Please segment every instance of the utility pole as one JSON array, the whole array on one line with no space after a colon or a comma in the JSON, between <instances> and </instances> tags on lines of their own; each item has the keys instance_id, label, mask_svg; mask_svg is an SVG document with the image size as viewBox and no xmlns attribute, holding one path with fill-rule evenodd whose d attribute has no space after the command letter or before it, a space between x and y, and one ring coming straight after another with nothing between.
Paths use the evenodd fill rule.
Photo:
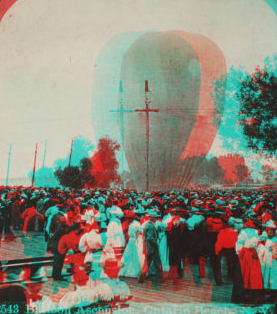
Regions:
<instances>
[{"instance_id":1,"label":"utility pole","mask_svg":"<svg viewBox=\"0 0 277 314\"><path fill-rule=\"evenodd\" d=\"M119 98L120 110L110 110L110 112L119 113L120 113L120 117L121 135L122 142L121 153L121 161L122 175L121 173L122 184L123 190L124 188L124 147L124 121L123 114L127 112L134 112L134 110L124 110L123 107L125 102L124 101L124 97L122 81L120 81L119 94Z\"/></svg>"},{"instance_id":2,"label":"utility pole","mask_svg":"<svg viewBox=\"0 0 277 314\"><path fill-rule=\"evenodd\" d=\"M37 151L38 144L36 142L36 148L35 152L34 165L33 171L32 182L32 188L34 184L35 174L36 163Z\"/></svg>"},{"instance_id":3,"label":"utility pole","mask_svg":"<svg viewBox=\"0 0 277 314\"><path fill-rule=\"evenodd\" d=\"M152 112L159 112L159 110L157 109L151 109L150 110L149 105L151 102L151 94L148 87L148 80L146 80L145 83L145 105L146 105L145 109L136 109L135 112L142 112L146 113L146 185L147 193L149 190L149 136L150 132L149 117L149 113Z\"/></svg>"},{"instance_id":4,"label":"utility pole","mask_svg":"<svg viewBox=\"0 0 277 314\"><path fill-rule=\"evenodd\" d=\"M45 166L45 161L46 153L47 143L47 139L45 142L45 146L44 155L43 164L42 168L46 167Z\"/></svg>"},{"instance_id":5,"label":"utility pole","mask_svg":"<svg viewBox=\"0 0 277 314\"><path fill-rule=\"evenodd\" d=\"M6 188L8 185L9 172L10 164L11 150L12 144L10 144L9 151L8 165L7 169L6 184Z\"/></svg>"},{"instance_id":6,"label":"utility pole","mask_svg":"<svg viewBox=\"0 0 277 314\"><path fill-rule=\"evenodd\" d=\"M71 160L73 149L73 140L72 138L71 148L69 160L69 164L68 167L72 166L71 165Z\"/></svg>"}]
</instances>

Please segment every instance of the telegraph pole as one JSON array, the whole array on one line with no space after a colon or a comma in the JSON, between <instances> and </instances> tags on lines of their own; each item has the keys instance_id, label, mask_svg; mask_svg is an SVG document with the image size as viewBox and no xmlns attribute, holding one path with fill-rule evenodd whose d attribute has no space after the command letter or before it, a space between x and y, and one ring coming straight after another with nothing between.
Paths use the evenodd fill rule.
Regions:
<instances>
[{"instance_id":1,"label":"telegraph pole","mask_svg":"<svg viewBox=\"0 0 277 314\"><path fill-rule=\"evenodd\" d=\"M11 150L12 144L10 144L9 151L8 166L7 170L6 183L6 188L8 185L9 172L10 164Z\"/></svg>"},{"instance_id":2,"label":"telegraph pole","mask_svg":"<svg viewBox=\"0 0 277 314\"><path fill-rule=\"evenodd\" d=\"M36 148L35 152L34 165L33 171L32 182L32 188L34 184L35 174L36 163L37 151L38 144L36 142Z\"/></svg>"},{"instance_id":3,"label":"telegraph pole","mask_svg":"<svg viewBox=\"0 0 277 314\"><path fill-rule=\"evenodd\" d=\"M71 160L73 149L73 140L72 138L71 148L69 160L69 164L68 167L72 166L71 165Z\"/></svg>"},{"instance_id":4,"label":"telegraph pole","mask_svg":"<svg viewBox=\"0 0 277 314\"><path fill-rule=\"evenodd\" d=\"M152 112L159 112L159 110L157 109L151 109L150 110L149 105L151 102L151 94L148 87L148 80L146 80L145 83L145 105L146 105L145 109L136 109L135 112L142 112L146 113L146 185L147 193L149 190L149 135L150 131L149 120L149 113Z\"/></svg>"},{"instance_id":5,"label":"telegraph pole","mask_svg":"<svg viewBox=\"0 0 277 314\"><path fill-rule=\"evenodd\" d=\"M46 153L47 143L47 139L45 142L45 146L44 155L43 164L42 168L46 167L45 166L45 161Z\"/></svg>"},{"instance_id":6,"label":"telegraph pole","mask_svg":"<svg viewBox=\"0 0 277 314\"><path fill-rule=\"evenodd\" d=\"M124 148L124 121L123 114L127 112L134 112L134 110L124 110L123 107L125 102L124 101L124 95L123 90L122 81L120 81L119 94L119 98L120 110L110 110L110 112L115 112L120 113L120 117L121 135L122 142L121 153L121 164L122 172L121 176L122 180L122 186L124 190L124 188Z\"/></svg>"}]
</instances>

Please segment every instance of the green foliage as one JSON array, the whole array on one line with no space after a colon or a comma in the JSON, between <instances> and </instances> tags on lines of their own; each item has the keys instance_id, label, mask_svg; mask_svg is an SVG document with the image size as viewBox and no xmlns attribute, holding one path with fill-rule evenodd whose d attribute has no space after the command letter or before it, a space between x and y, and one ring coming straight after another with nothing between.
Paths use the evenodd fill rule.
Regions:
<instances>
[{"instance_id":1,"label":"green foliage","mask_svg":"<svg viewBox=\"0 0 277 314\"><path fill-rule=\"evenodd\" d=\"M222 120L222 116L224 112L225 102L226 93L226 89L227 75L222 75L222 77L218 80L214 79L212 87L213 88L213 92L211 93L211 97L214 103L215 107L213 115L213 124L217 126L221 125Z\"/></svg>"},{"instance_id":2,"label":"green foliage","mask_svg":"<svg viewBox=\"0 0 277 314\"><path fill-rule=\"evenodd\" d=\"M271 59L268 58L265 62L265 66L261 69L257 68L253 74L246 73L240 82L240 88L237 90L236 95L240 105L239 116L239 122L243 127L243 133L248 141L246 146L256 152L262 152L267 154L270 156L275 156L277 149L277 73L276 69L277 63L277 58L276 56Z\"/></svg>"},{"instance_id":3,"label":"green foliage","mask_svg":"<svg viewBox=\"0 0 277 314\"><path fill-rule=\"evenodd\" d=\"M73 145L72 150L73 150L71 158L71 165L76 166L78 166L80 162L83 158L89 158L94 148L94 146L90 140L85 138L81 135L73 139ZM55 168L59 168L59 167L63 168L67 166L69 161L70 156L70 152L69 152L66 158L62 159L60 158L55 161L54 166Z\"/></svg>"},{"instance_id":4,"label":"green foliage","mask_svg":"<svg viewBox=\"0 0 277 314\"><path fill-rule=\"evenodd\" d=\"M65 167L63 170L60 166L55 171L55 175L59 181L61 185L65 187L69 187L78 189L85 188L89 188L93 187L97 184L96 183L95 179L91 173L92 168L93 166L89 158L83 158L80 163L80 166Z\"/></svg>"},{"instance_id":5,"label":"green foliage","mask_svg":"<svg viewBox=\"0 0 277 314\"><path fill-rule=\"evenodd\" d=\"M119 166L118 162L116 158L116 151L120 150L120 145L115 141L107 137L100 139L98 143L96 155L97 153L101 162L101 169L94 169L95 165L93 163L94 157L90 158L86 157L80 160L79 165L78 165L62 168L60 161L58 162L59 166L55 169L55 175L58 180L62 186L74 188L78 189L85 188L91 188L95 187L108 188L112 185L117 185L121 182L121 178L117 172ZM91 147L88 140L78 138L78 147L85 148ZM73 148L73 156L75 152ZM84 143L81 142L84 140Z\"/></svg>"},{"instance_id":6,"label":"green foliage","mask_svg":"<svg viewBox=\"0 0 277 314\"><path fill-rule=\"evenodd\" d=\"M236 165L237 178L237 182L240 183L248 183L246 182L250 179L251 173L248 167L244 164L238 164L240 165Z\"/></svg>"},{"instance_id":7,"label":"green foliage","mask_svg":"<svg viewBox=\"0 0 277 314\"><path fill-rule=\"evenodd\" d=\"M189 175L186 176L190 178L189 182L191 180L198 180L202 178L205 174L210 180L215 181L219 181L223 179L224 175L224 171L220 165L218 159L218 157L213 157L209 159L203 154L202 154L198 156L188 157L182 161L182 167L186 172L189 171ZM183 174L186 175L186 173Z\"/></svg>"},{"instance_id":8,"label":"green foliage","mask_svg":"<svg viewBox=\"0 0 277 314\"><path fill-rule=\"evenodd\" d=\"M95 175L97 182L98 186L104 188L108 188L112 185L116 186L120 184L121 178L118 172L119 164L116 158L116 153L120 148L120 144L106 136L106 137L99 139L97 147L97 153L101 161L104 172L97 172Z\"/></svg>"},{"instance_id":9,"label":"green foliage","mask_svg":"<svg viewBox=\"0 0 277 314\"><path fill-rule=\"evenodd\" d=\"M264 184L271 184L276 183L276 181L277 173L275 169L268 165L263 165L261 171L262 179Z\"/></svg>"}]
</instances>

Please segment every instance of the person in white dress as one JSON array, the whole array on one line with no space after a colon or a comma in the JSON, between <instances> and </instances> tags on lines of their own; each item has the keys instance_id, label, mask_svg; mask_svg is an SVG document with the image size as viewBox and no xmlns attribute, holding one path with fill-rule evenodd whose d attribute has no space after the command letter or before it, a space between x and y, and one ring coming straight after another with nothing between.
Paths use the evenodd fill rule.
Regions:
<instances>
[{"instance_id":1,"label":"person in white dress","mask_svg":"<svg viewBox=\"0 0 277 314\"><path fill-rule=\"evenodd\" d=\"M129 300L132 296L129 288L127 284L118 279L119 273L123 266L123 263L117 259L112 245L108 245L110 246L106 246L104 250L100 260L100 264L103 269L103 271L100 277L101 279L102 285L107 285L111 290L114 296L114 300L123 302Z\"/></svg>"},{"instance_id":2,"label":"person in white dress","mask_svg":"<svg viewBox=\"0 0 277 314\"><path fill-rule=\"evenodd\" d=\"M162 221L167 227L169 225L174 217L172 216L170 212L169 212L163 217L163 221Z\"/></svg>"},{"instance_id":3,"label":"person in white dress","mask_svg":"<svg viewBox=\"0 0 277 314\"><path fill-rule=\"evenodd\" d=\"M41 294L42 284L44 283L40 280L33 283L27 285L27 288L29 292L29 308L30 312L33 311L36 313L52 312L56 309L56 305L48 296Z\"/></svg>"},{"instance_id":4,"label":"person in white dress","mask_svg":"<svg viewBox=\"0 0 277 314\"><path fill-rule=\"evenodd\" d=\"M128 233L129 235L129 240L125 250L123 256L122 260L123 266L120 271L119 276L130 277L136 278L140 274L141 270L140 258L138 252L138 241L139 243L138 235L142 232L142 228L139 222L135 220L130 224Z\"/></svg>"},{"instance_id":5,"label":"person in white dress","mask_svg":"<svg viewBox=\"0 0 277 314\"><path fill-rule=\"evenodd\" d=\"M253 220L250 219L244 223L244 228L240 231L236 245L236 249L240 261L241 271L242 276L244 285L244 289L249 292L247 299L246 297L247 302L254 302L261 296L261 292L263 288L263 280L261 264L258 252L259 238L258 231L255 224Z\"/></svg>"},{"instance_id":6,"label":"person in white dress","mask_svg":"<svg viewBox=\"0 0 277 314\"><path fill-rule=\"evenodd\" d=\"M169 258L167 241L167 237L166 233L167 229L167 225L163 222L161 222L157 221L155 227L157 228L158 234L159 239L158 240L159 251L162 267L164 272L169 272L169 267L170 269L169 262Z\"/></svg>"},{"instance_id":7,"label":"person in white dress","mask_svg":"<svg viewBox=\"0 0 277 314\"><path fill-rule=\"evenodd\" d=\"M90 289L88 284L89 278L84 269L83 271L80 271L73 275L74 282L76 287L76 291L67 292L61 299L58 304L57 308L58 310L71 308L74 307L83 307L88 306L100 300L103 301L111 301L114 297L112 292L110 288L106 285L101 284L96 286L94 289Z\"/></svg>"},{"instance_id":8,"label":"person in white dress","mask_svg":"<svg viewBox=\"0 0 277 314\"><path fill-rule=\"evenodd\" d=\"M145 266L145 241L143 233L144 229L148 222L149 222L150 218L149 216L145 216L141 218L140 223L140 231L137 235L137 239L138 239L137 243L138 257L139 255L140 265L141 270L144 264Z\"/></svg>"},{"instance_id":9,"label":"person in white dress","mask_svg":"<svg viewBox=\"0 0 277 314\"><path fill-rule=\"evenodd\" d=\"M109 212L111 219L107 228L106 237L107 235L107 240L106 245L107 247L112 246L118 259L121 259L124 246L125 246L125 238L121 224L120 217L121 219L124 215L121 209L122 208L116 207L118 206L113 205L113 207Z\"/></svg>"},{"instance_id":10,"label":"person in white dress","mask_svg":"<svg viewBox=\"0 0 277 314\"><path fill-rule=\"evenodd\" d=\"M264 273L263 275L264 289L273 290L277 290L277 241L276 228L275 224L271 223L272 224L268 224L266 228L266 232L268 236L268 238L265 243L265 253L263 257L262 264L264 264Z\"/></svg>"},{"instance_id":11,"label":"person in white dress","mask_svg":"<svg viewBox=\"0 0 277 314\"><path fill-rule=\"evenodd\" d=\"M100 234L102 241L103 248L106 244L107 236L106 238L107 222L108 221L107 219L105 206L102 204L103 205L99 207L99 218L97 218L97 222L98 222L100 230Z\"/></svg>"},{"instance_id":12,"label":"person in white dress","mask_svg":"<svg viewBox=\"0 0 277 314\"><path fill-rule=\"evenodd\" d=\"M99 229L97 221L100 217L100 215L97 210L91 207L89 207L85 212L85 214L81 217L86 219L85 227L84 232L89 232L93 229L95 229L99 231Z\"/></svg>"},{"instance_id":13,"label":"person in white dress","mask_svg":"<svg viewBox=\"0 0 277 314\"><path fill-rule=\"evenodd\" d=\"M79 245L79 249L81 252L86 254L84 261L84 263L86 267L93 270L92 277L94 278L90 278L97 281L99 278L101 271L101 269L99 265L99 252L98 252L102 247L102 240L98 229L91 229L91 231L83 234L81 238L80 239Z\"/></svg>"},{"instance_id":14,"label":"person in white dress","mask_svg":"<svg viewBox=\"0 0 277 314\"><path fill-rule=\"evenodd\" d=\"M267 258L267 250L265 246L266 241L269 239L270 231L270 229L271 228L267 229L266 228L271 225L272 221L269 221L265 223L264 231L262 233L259 237L258 248L257 246L257 251L261 264L261 268L263 280L264 285L265 283L264 281L265 273ZM271 239L272 237L272 236L270 237Z\"/></svg>"}]
</instances>

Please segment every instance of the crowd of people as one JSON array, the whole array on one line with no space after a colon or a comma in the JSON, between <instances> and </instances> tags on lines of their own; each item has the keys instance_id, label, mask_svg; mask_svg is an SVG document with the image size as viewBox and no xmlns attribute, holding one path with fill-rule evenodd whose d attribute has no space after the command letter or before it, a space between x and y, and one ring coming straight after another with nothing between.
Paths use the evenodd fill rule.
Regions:
<instances>
[{"instance_id":1,"label":"crowd of people","mask_svg":"<svg viewBox=\"0 0 277 314\"><path fill-rule=\"evenodd\" d=\"M54 253L54 259L52 276L55 281L63 281L62 270L66 259L70 266L67 271L73 275L80 286L88 286L111 299L115 290L120 297L127 299L131 296L128 286L118 279L122 277L132 277L142 283L149 278L155 286L167 280L179 280L185 277L184 269L185 259L188 259L194 283L198 286L202 285L203 265L209 265L212 270L214 284L220 286L224 284L221 267L223 258L227 261L229 278L233 285L232 302L242 303L264 301L267 293L276 299L277 283L277 215L276 211L277 199L277 190L195 190L144 192L126 189L121 191L92 189L75 190L71 189L23 188L25 187L9 188L3 187L0 191L0 230L4 237L1 241L14 241L16 230L26 235L30 232L39 232L44 233L48 251ZM63 304L72 304L76 301L71 295ZM39 268L33 267L31 274L35 276ZM99 262L96 257L100 251L101 257Z\"/></svg>"}]
</instances>

